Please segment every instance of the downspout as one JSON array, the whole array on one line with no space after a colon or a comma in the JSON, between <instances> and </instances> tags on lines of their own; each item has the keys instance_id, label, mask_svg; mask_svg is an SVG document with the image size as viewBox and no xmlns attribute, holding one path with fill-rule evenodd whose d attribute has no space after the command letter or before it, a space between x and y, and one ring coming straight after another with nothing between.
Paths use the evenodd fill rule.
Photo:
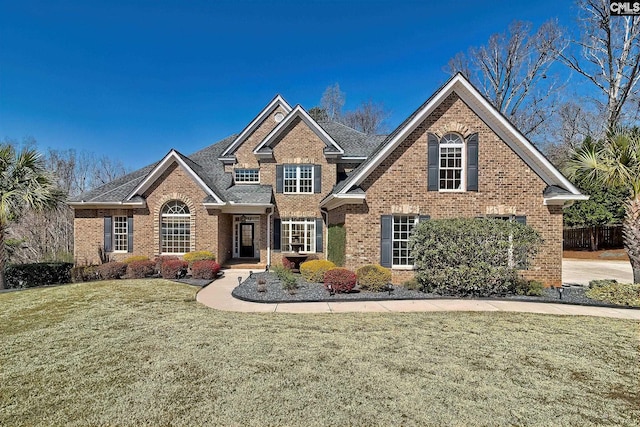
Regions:
<instances>
[{"instance_id":1,"label":"downspout","mask_svg":"<svg viewBox=\"0 0 640 427\"><path fill-rule=\"evenodd\" d=\"M274 212L274 207L270 207L269 212L267 216L267 270L271 269L270 268L271 262L271 218Z\"/></svg>"},{"instance_id":2,"label":"downspout","mask_svg":"<svg viewBox=\"0 0 640 427\"><path fill-rule=\"evenodd\" d=\"M325 259L327 259L328 253L328 243L329 245L328 238L328 225L329 227L328 220L328 211L324 208L320 208L321 213L324 217L326 226L324 228L323 238L325 243L324 248L325 255Z\"/></svg>"}]
</instances>

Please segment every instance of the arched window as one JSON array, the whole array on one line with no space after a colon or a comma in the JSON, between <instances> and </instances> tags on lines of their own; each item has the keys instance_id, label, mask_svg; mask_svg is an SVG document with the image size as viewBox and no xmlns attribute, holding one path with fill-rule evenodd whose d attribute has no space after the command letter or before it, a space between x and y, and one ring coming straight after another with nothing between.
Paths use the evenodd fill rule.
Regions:
<instances>
[{"instance_id":1,"label":"arched window","mask_svg":"<svg viewBox=\"0 0 640 427\"><path fill-rule=\"evenodd\" d=\"M166 254L183 254L190 251L191 243L191 218L189 208L182 202L177 200L173 200L166 203L163 207L161 213L161 253Z\"/></svg>"},{"instance_id":2,"label":"arched window","mask_svg":"<svg viewBox=\"0 0 640 427\"><path fill-rule=\"evenodd\" d=\"M464 141L460 135L453 133L447 133L441 138L439 148L439 189L442 191L464 191Z\"/></svg>"}]
</instances>

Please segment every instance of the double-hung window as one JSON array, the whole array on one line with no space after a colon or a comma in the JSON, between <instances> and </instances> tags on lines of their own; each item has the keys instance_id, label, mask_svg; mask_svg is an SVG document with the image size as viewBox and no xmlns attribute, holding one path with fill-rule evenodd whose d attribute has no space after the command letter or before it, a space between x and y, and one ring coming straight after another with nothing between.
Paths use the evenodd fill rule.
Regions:
<instances>
[{"instance_id":1,"label":"double-hung window","mask_svg":"<svg viewBox=\"0 0 640 427\"><path fill-rule=\"evenodd\" d=\"M235 174L234 178L236 184L256 184L260 182L259 175L259 169L234 169Z\"/></svg>"},{"instance_id":2,"label":"double-hung window","mask_svg":"<svg viewBox=\"0 0 640 427\"><path fill-rule=\"evenodd\" d=\"M114 252L128 252L128 218L125 216L114 216L113 221L113 248Z\"/></svg>"},{"instance_id":3,"label":"double-hung window","mask_svg":"<svg viewBox=\"0 0 640 427\"><path fill-rule=\"evenodd\" d=\"M418 223L418 217L409 215L402 215L398 216L393 216L392 253L392 267L413 267L414 263L414 260L410 253L409 246L409 240L414 228Z\"/></svg>"},{"instance_id":4,"label":"double-hung window","mask_svg":"<svg viewBox=\"0 0 640 427\"><path fill-rule=\"evenodd\" d=\"M284 193L295 194L308 194L314 192L314 169L313 165L284 165L283 171L284 173Z\"/></svg>"},{"instance_id":5,"label":"double-hung window","mask_svg":"<svg viewBox=\"0 0 640 427\"><path fill-rule=\"evenodd\" d=\"M464 143L460 135L452 133L448 133L440 140L439 151L439 191L464 191Z\"/></svg>"},{"instance_id":6,"label":"double-hung window","mask_svg":"<svg viewBox=\"0 0 640 427\"><path fill-rule=\"evenodd\" d=\"M307 253L312 253L316 251L316 234L315 232L316 222L315 218L289 218L281 220L281 244L282 250L286 252L293 251L298 247L300 252Z\"/></svg>"}]
</instances>

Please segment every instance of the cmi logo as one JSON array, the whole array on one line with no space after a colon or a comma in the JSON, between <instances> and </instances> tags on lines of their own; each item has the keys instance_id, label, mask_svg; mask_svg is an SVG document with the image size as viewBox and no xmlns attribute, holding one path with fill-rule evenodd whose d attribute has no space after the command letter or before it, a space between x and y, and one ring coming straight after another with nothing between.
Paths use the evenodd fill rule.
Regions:
<instances>
[{"instance_id":1,"label":"cmi logo","mask_svg":"<svg viewBox=\"0 0 640 427\"><path fill-rule=\"evenodd\" d=\"M610 0L610 14L613 16L629 16L640 15L640 1L618 1Z\"/></svg>"}]
</instances>

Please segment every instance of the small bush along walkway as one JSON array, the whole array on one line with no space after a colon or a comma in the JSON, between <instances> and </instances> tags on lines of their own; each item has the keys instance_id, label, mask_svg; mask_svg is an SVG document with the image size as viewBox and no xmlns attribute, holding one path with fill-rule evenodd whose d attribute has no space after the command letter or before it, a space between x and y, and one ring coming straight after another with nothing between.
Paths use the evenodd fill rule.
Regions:
<instances>
[{"instance_id":1,"label":"small bush along walkway","mask_svg":"<svg viewBox=\"0 0 640 427\"><path fill-rule=\"evenodd\" d=\"M332 292L327 288L326 284L308 281L301 275L292 273L285 269L286 280L282 280L276 272L254 272L232 291L232 296L241 300L264 303L313 302L405 300L436 299L460 298L456 295L438 294L419 290L400 285L394 285L386 286L379 291L368 291L358 284L349 292ZM540 295L521 295L515 294L495 295L485 298L492 299L504 299L534 302L561 303L598 306L633 307L640 307L637 300L616 298L609 297L616 292L611 290L604 295L608 297L599 299L599 294L585 287L577 285L566 285L561 288L539 288ZM591 288L599 287L599 282L595 280ZM628 289L621 284L623 290L628 294Z\"/></svg>"}]
</instances>

